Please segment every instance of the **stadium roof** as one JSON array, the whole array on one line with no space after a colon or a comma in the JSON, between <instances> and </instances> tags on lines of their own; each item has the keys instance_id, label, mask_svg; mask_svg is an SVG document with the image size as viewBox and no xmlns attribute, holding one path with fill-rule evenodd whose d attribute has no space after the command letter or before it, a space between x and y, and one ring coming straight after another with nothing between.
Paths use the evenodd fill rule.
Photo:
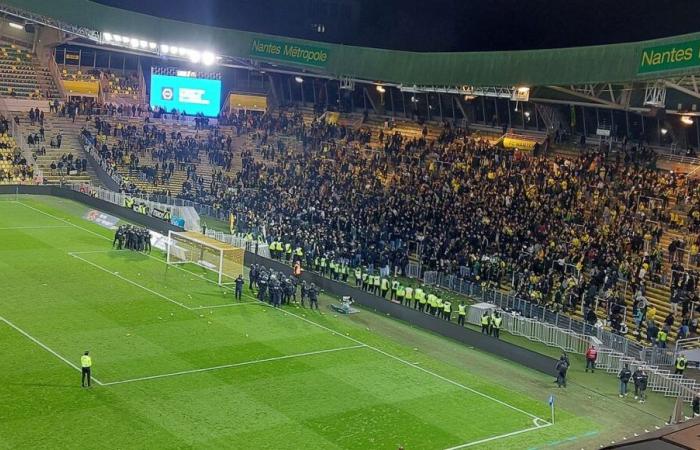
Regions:
<instances>
[{"instance_id":1,"label":"stadium roof","mask_svg":"<svg viewBox=\"0 0 700 450\"><path fill-rule=\"evenodd\" d=\"M558 49L521 51L432 53L400 51L325 43L200 25L160 18L103 5L86 0L1 0L4 5L31 13L23 16L30 20L33 14L51 18L77 27L100 32L118 33L160 43L210 49L218 54L300 69L333 77L393 83L405 86L547 86L551 85L566 86L602 83L621 83L700 74L700 33L695 33L640 42Z\"/></svg>"}]
</instances>

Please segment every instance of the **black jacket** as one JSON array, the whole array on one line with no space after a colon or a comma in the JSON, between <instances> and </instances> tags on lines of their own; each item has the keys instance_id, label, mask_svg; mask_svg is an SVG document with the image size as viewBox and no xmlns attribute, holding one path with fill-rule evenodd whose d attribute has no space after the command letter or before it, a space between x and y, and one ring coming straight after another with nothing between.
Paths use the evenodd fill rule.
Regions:
<instances>
[{"instance_id":1,"label":"black jacket","mask_svg":"<svg viewBox=\"0 0 700 450\"><path fill-rule=\"evenodd\" d=\"M631 371L627 368L623 368L619 373L618 377L621 381L625 383L629 382L630 379L632 375Z\"/></svg>"}]
</instances>

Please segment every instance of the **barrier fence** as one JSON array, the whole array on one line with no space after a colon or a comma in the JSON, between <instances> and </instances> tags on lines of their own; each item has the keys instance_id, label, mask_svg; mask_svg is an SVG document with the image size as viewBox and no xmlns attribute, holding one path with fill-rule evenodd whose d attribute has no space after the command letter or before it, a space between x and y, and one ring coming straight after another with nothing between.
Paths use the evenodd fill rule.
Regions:
<instances>
[{"instance_id":1,"label":"barrier fence","mask_svg":"<svg viewBox=\"0 0 700 450\"><path fill-rule=\"evenodd\" d=\"M669 366L673 364L675 356L671 349L649 348L624 336L575 318L564 312L553 311L546 307L518 297L510 293L505 293L489 287L469 281L460 276L454 275L449 275L434 271L424 271L423 276L423 284L443 288L472 298L478 301L486 302L494 304L502 309L516 311L524 317L548 324L569 332L597 338L602 345L626 356L641 360L651 364ZM460 267L460 273L466 273L467 269Z\"/></svg>"},{"instance_id":2,"label":"barrier fence","mask_svg":"<svg viewBox=\"0 0 700 450\"><path fill-rule=\"evenodd\" d=\"M243 237L212 230L206 230L206 236L213 238L222 242L224 242L239 248L244 248L250 252L267 258L271 258L268 244L252 239L247 239Z\"/></svg>"}]
</instances>

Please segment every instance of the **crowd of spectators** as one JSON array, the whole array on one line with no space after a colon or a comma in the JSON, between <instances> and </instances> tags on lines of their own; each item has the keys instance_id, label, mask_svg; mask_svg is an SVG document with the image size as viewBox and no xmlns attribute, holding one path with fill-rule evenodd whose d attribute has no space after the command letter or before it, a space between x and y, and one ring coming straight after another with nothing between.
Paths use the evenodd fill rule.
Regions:
<instances>
[{"instance_id":1,"label":"crowd of spectators","mask_svg":"<svg viewBox=\"0 0 700 450\"><path fill-rule=\"evenodd\" d=\"M156 166L145 169L149 180L167 179L174 169L187 172L180 198L235 212L239 229L303 248L308 263L320 255L352 265L401 272L409 262L409 254L418 253L424 269L457 274L475 283L509 287L523 298L557 311L584 311L584 318L593 326L605 321L617 332L627 332L624 317L634 316L637 335L657 343L647 313L646 287L654 283L674 286L669 302L677 305L678 323L663 321L667 331L682 322L693 332L690 310L696 300L697 275L687 267L688 259L676 250L682 246L696 249L691 261L697 262L700 208L696 182L675 173L655 170L653 152L631 144L612 156L607 149L582 152L576 159L501 149L446 122L437 140L428 142L425 132L412 139L386 128L374 136L371 129L333 125L317 120L305 123L300 112L271 114L237 113L219 120L237 135L249 133L257 151L231 149L229 136L212 126L201 138L159 133L157 126L118 130L98 118L96 125L101 134L122 135L122 145L98 147L103 157L132 165L129 148L151 149ZM660 245L665 226L690 228L692 239L665 249ZM222 169L212 173L208 183L196 169L203 158ZM673 211L677 204L689 211L686 224ZM233 156L241 156L241 171L230 172ZM625 303L624 292L635 293L631 312ZM289 145L289 136L295 138L299 146Z\"/></svg>"},{"instance_id":2,"label":"crowd of spectators","mask_svg":"<svg viewBox=\"0 0 700 450\"><path fill-rule=\"evenodd\" d=\"M424 138L406 139L400 133L382 132L379 148L367 148L370 132L316 122L306 126L298 115L263 116L244 125L255 131L263 161L244 153L242 172L200 189L184 188L181 197L237 212L239 226L258 231L265 227L267 237L302 247L308 260L320 255L370 267L403 270L411 250L419 247L423 268L462 275L473 282L501 285L506 279L519 296L559 311L584 310L591 325L607 321L615 331L625 332L624 315L642 315L637 335L642 336L648 302L636 302L632 311L626 311L624 292L636 292L641 299L649 282L674 286L671 302L679 303L679 316L691 328L689 309L696 300L697 275L683 266L688 262L673 251L668 262L660 245L665 225L676 226L670 204L691 208L689 229L697 231L699 224L697 184L671 172L655 171L652 152L632 145L612 158L603 151L582 153L578 158L548 157L501 149L469 136L468 132L446 124L435 143ZM303 151L291 153L270 135L291 134L302 142ZM667 263L680 278L668 280ZM697 232L687 245L698 248ZM596 311L605 311L605 317L598 317Z\"/></svg>"}]
</instances>

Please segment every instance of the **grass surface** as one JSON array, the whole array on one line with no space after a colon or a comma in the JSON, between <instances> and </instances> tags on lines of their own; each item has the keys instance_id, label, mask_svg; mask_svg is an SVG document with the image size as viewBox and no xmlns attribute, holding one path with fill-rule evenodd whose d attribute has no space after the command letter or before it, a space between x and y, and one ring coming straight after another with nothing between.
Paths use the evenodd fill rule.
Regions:
<instances>
[{"instance_id":1,"label":"grass surface","mask_svg":"<svg viewBox=\"0 0 700 450\"><path fill-rule=\"evenodd\" d=\"M576 363L568 390L555 392L551 376L541 374L371 312L336 317L327 307L328 297L321 298L321 313L293 307L277 310L257 303L247 289L242 303L235 302L231 292L212 283L212 275L197 267L167 267L161 254L145 255L111 249L112 232L79 218L87 208L65 200L38 197L4 198L0 202L0 273L4 274L0 308L0 352L6 361L0 376L0 448L158 448L397 449L492 448L497 449L598 447L598 443L663 423L672 403L655 395L643 406L617 399L615 378L602 373L582 374ZM94 361L93 374L100 383L89 389L80 389L79 356L89 349ZM557 422L549 427L550 414L546 399L553 391L557 396ZM514 337L503 336L520 345L528 344ZM536 350L546 353L556 351L542 346Z\"/></svg>"}]
</instances>

